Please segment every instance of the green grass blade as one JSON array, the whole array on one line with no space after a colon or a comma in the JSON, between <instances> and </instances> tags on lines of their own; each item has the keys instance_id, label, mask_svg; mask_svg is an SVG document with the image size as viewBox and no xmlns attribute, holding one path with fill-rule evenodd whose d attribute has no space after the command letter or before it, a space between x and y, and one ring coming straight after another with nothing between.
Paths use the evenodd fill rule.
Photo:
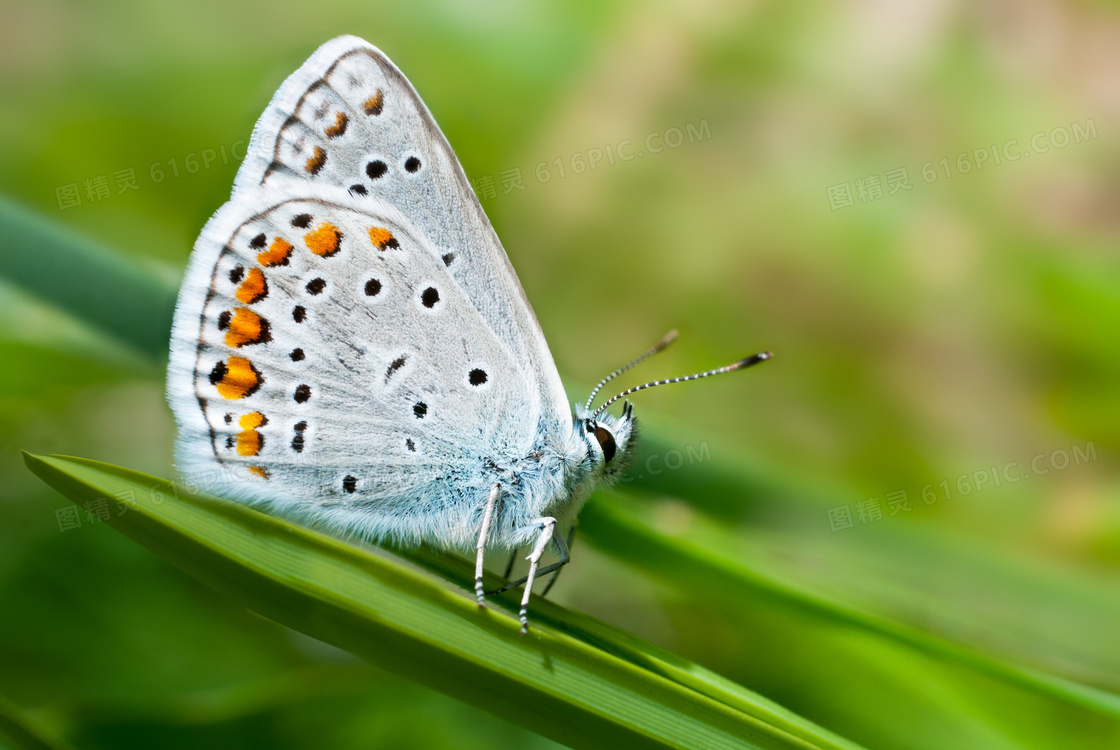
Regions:
<instances>
[{"instance_id":1,"label":"green grass blade","mask_svg":"<svg viewBox=\"0 0 1120 750\"><path fill-rule=\"evenodd\" d=\"M544 617L528 637L519 636L517 620L492 610L481 610L468 598L449 591L400 563L232 503L203 496L190 496L167 481L86 459L24 454L28 468L79 506L103 498L124 497L129 509L109 523L197 579L271 619L341 648L559 741L577 747L829 748L854 747L787 713L779 726L756 718L774 710L770 702L758 699L754 716L617 654L635 651L634 641L612 643L612 632L602 629L598 643L577 637L587 621L539 600L534 606L551 623L570 627L549 627ZM749 700L747 691L738 690L736 701ZM798 733L785 730L792 723Z\"/></svg>"},{"instance_id":2,"label":"green grass blade","mask_svg":"<svg viewBox=\"0 0 1120 750\"><path fill-rule=\"evenodd\" d=\"M693 542L669 538L655 531L636 513L628 511L626 501L615 493L600 493L596 500L586 507L580 517L580 534L603 552L628 562L636 560L642 569L686 589L709 590L713 592L740 591L779 601L819 618L858 628L880 637L906 645L946 661L970 668L1032 692L1114 718L1120 718L1120 696L1037 670L1016 665L985 653L930 634L913 627L836 602L807 590L760 574L735 562L718 551L723 545L710 543L701 546Z\"/></svg>"},{"instance_id":3,"label":"green grass blade","mask_svg":"<svg viewBox=\"0 0 1120 750\"><path fill-rule=\"evenodd\" d=\"M4 696L0 696L0 748L12 748L12 750L69 750L70 746L53 739L48 738L22 710Z\"/></svg>"},{"instance_id":4,"label":"green grass blade","mask_svg":"<svg viewBox=\"0 0 1120 750\"><path fill-rule=\"evenodd\" d=\"M850 742L824 729L807 723L805 719L777 704L719 675L622 630L583 614L562 608L550 601L541 599L534 602L534 621L564 632L586 643L592 644L643 669L648 670L774 726L815 746L834 748L854 747ZM397 553L468 591L473 591L473 564L461 558L422 549ZM494 601L511 612L516 612L520 603L517 596L507 596ZM502 581L487 574L487 587L496 588Z\"/></svg>"},{"instance_id":5,"label":"green grass blade","mask_svg":"<svg viewBox=\"0 0 1120 750\"><path fill-rule=\"evenodd\" d=\"M1111 634L1120 615L1120 597L1112 580L1089 569L1056 564L1042 556L1036 558L996 545L986 545L943 525L896 520L843 533L829 533L825 508L851 503L853 494L816 481L813 472L782 471L755 461L750 450L736 445L734 436L702 437L693 426L654 413L642 412L644 430L630 480L618 486L630 497L643 492L648 497L633 504L636 518L649 518L648 496L674 498L697 510L694 527L718 530L693 543L740 561L739 567L789 582L787 588L821 593L824 598L998 658L1114 694L1120 692L1120 650ZM667 470L663 458L674 451L684 465L680 471ZM656 473L647 470L647 456L653 456ZM641 558L627 561L641 566Z\"/></svg>"},{"instance_id":6,"label":"green grass blade","mask_svg":"<svg viewBox=\"0 0 1120 750\"><path fill-rule=\"evenodd\" d=\"M63 309L151 356L161 358L166 355L174 303L174 290L161 280L138 269L126 259L90 240L75 234L0 195L0 226L4 227L0 248L0 275L40 298Z\"/></svg>"}]
</instances>

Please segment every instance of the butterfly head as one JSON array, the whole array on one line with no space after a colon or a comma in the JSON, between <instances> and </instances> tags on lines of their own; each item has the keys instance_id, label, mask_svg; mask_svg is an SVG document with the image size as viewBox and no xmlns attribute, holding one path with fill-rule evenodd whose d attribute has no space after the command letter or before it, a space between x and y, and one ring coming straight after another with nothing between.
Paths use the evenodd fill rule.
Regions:
<instances>
[{"instance_id":1,"label":"butterfly head","mask_svg":"<svg viewBox=\"0 0 1120 750\"><path fill-rule=\"evenodd\" d=\"M636 442L637 432L637 424L633 414L633 404L626 402L619 417L605 412L593 416L585 409L577 407L575 415L577 433L581 435L587 447L587 453L593 463L593 475L601 482L612 483L626 468Z\"/></svg>"},{"instance_id":2,"label":"butterfly head","mask_svg":"<svg viewBox=\"0 0 1120 750\"><path fill-rule=\"evenodd\" d=\"M699 373L650 382L627 389L607 400L595 410L591 410L596 397L605 384L669 346L678 336L674 329L649 350L631 362L608 375L594 388L585 405L577 405L575 411L576 431L581 434L587 445L588 456L595 462L592 476L600 482L612 483L625 470L636 442L636 421L633 416L633 406L629 400L625 401L621 416L615 417L607 412L608 407L620 399L638 391L669 384L689 381L734 371L763 362L773 356L768 352L759 353L722 367Z\"/></svg>"}]
</instances>

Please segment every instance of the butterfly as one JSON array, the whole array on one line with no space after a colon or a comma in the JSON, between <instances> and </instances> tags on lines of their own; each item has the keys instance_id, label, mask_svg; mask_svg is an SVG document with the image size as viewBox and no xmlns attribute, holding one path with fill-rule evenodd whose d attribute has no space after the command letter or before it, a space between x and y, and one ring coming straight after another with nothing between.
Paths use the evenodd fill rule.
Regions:
<instances>
[{"instance_id":1,"label":"butterfly","mask_svg":"<svg viewBox=\"0 0 1120 750\"><path fill-rule=\"evenodd\" d=\"M629 401L615 417L606 406L639 389L739 369L770 357L761 353L720 369L629 389L592 411L593 400L606 382L671 343L675 333L599 384L586 404L570 407L546 341L512 266L449 144L410 82L381 51L358 37L343 36L323 44L279 89L256 125L230 198L205 225L190 257L175 309L166 392L177 422L176 466L188 482L223 472L223 495L286 519L367 541L475 551L477 601L483 605L483 552L530 546L528 575L504 588L525 584L519 620L525 633L532 582L569 561L568 542L556 529L569 527L592 490L617 480L636 444L636 424ZM546 548L556 551L559 562L540 567Z\"/></svg>"}]
</instances>

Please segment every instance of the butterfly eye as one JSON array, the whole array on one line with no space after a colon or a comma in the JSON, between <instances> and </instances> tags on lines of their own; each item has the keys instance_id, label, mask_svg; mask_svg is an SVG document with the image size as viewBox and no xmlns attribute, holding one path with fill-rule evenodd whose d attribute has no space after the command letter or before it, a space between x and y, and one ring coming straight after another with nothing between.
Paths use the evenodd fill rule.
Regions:
<instances>
[{"instance_id":1,"label":"butterfly eye","mask_svg":"<svg viewBox=\"0 0 1120 750\"><path fill-rule=\"evenodd\" d=\"M594 426L593 433L603 451L605 463L610 463L617 451L617 447L613 435L606 429L600 426Z\"/></svg>"}]
</instances>

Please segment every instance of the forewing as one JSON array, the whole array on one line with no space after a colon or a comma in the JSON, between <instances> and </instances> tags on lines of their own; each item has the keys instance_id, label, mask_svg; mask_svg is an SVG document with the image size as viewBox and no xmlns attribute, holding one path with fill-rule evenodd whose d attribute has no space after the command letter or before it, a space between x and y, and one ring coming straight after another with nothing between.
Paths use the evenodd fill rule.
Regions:
<instances>
[{"instance_id":1,"label":"forewing","mask_svg":"<svg viewBox=\"0 0 1120 750\"><path fill-rule=\"evenodd\" d=\"M409 81L383 53L363 40L345 35L325 44L281 86L256 128L233 195L278 183L303 180L310 186L305 194L314 195L322 185L346 189L358 202L382 200L400 211L428 239L434 256L443 260L484 321L517 360L523 363L545 406L539 427L545 435L560 441L570 430L569 406L540 326L500 243L447 140Z\"/></svg>"}]
</instances>

